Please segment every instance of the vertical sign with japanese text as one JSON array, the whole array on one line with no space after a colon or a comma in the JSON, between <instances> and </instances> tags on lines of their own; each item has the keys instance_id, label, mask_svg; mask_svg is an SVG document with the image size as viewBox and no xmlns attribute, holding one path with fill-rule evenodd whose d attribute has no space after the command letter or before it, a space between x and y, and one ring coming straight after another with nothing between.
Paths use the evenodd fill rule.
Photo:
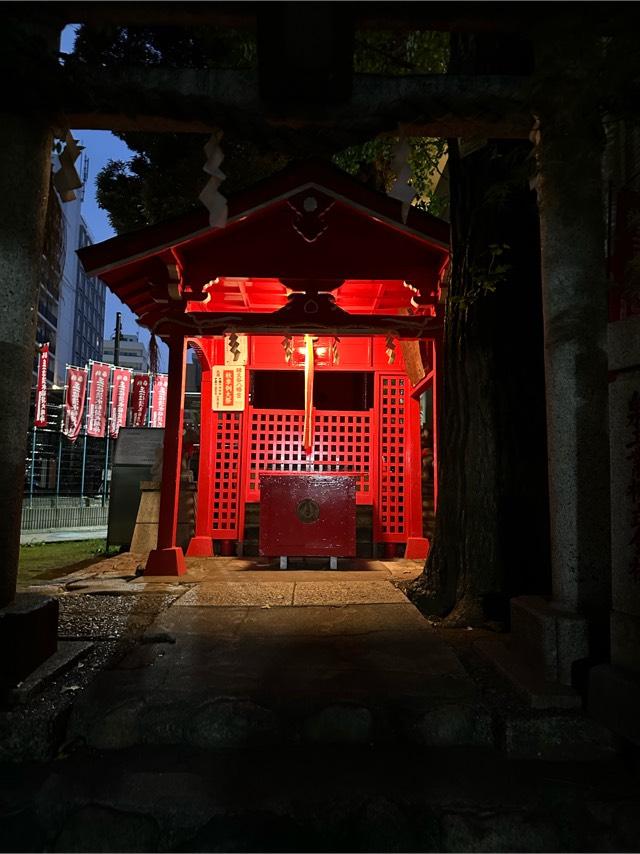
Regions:
<instances>
[{"instance_id":1,"label":"vertical sign with japanese text","mask_svg":"<svg viewBox=\"0 0 640 854\"><path fill-rule=\"evenodd\" d=\"M146 424L149 401L150 383L150 374L134 374L132 381L132 398L131 402L132 414L132 419L131 426L136 427L144 427Z\"/></svg>"},{"instance_id":2,"label":"vertical sign with japanese text","mask_svg":"<svg viewBox=\"0 0 640 854\"><path fill-rule=\"evenodd\" d=\"M108 364L93 362L91 367L86 431L88 436L101 438L105 436L109 377L111 368Z\"/></svg>"},{"instance_id":3,"label":"vertical sign with japanese text","mask_svg":"<svg viewBox=\"0 0 640 854\"><path fill-rule=\"evenodd\" d=\"M165 422L167 392L168 378L166 374L155 374L153 378L153 389L151 413L151 427L164 428Z\"/></svg>"},{"instance_id":4,"label":"vertical sign with japanese text","mask_svg":"<svg viewBox=\"0 0 640 854\"><path fill-rule=\"evenodd\" d=\"M82 424L85 404L87 380L88 372L86 368L77 368L68 366L66 372L66 392L64 410L62 431L72 442L76 440L80 432Z\"/></svg>"},{"instance_id":5,"label":"vertical sign with japanese text","mask_svg":"<svg viewBox=\"0 0 640 854\"><path fill-rule=\"evenodd\" d=\"M246 369L242 366L231 367L223 366L213 366L212 371L212 410L217 411L242 411L245 407L245 381Z\"/></svg>"},{"instance_id":6,"label":"vertical sign with japanese text","mask_svg":"<svg viewBox=\"0 0 640 854\"><path fill-rule=\"evenodd\" d=\"M113 438L117 438L120 428L126 425L131 377L131 370L124 368L114 368L112 375L111 402L109 434Z\"/></svg>"},{"instance_id":7,"label":"vertical sign with japanese text","mask_svg":"<svg viewBox=\"0 0 640 854\"><path fill-rule=\"evenodd\" d=\"M34 421L35 427L47 427L47 377L49 357L49 343L44 343L41 348L39 355L37 381L35 400Z\"/></svg>"}]
</instances>

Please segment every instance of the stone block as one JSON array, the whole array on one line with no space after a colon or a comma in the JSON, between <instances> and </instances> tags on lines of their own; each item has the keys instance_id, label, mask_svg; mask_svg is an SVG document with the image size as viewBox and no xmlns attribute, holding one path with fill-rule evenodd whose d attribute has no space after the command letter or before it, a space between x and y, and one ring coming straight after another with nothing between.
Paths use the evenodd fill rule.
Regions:
<instances>
[{"instance_id":1,"label":"stone block","mask_svg":"<svg viewBox=\"0 0 640 854\"><path fill-rule=\"evenodd\" d=\"M617 611L611 613L611 660L614 666L640 674L640 617Z\"/></svg>"},{"instance_id":2,"label":"stone block","mask_svg":"<svg viewBox=\"0 0 640 854\"><path fill-rule=\"evenodd\" d=\"M640 746L640 676L609 665L598 665L589 672L588 709L590 715L607 726L610 730L635 744Z\"/></svg>"},{"instance_id":3,"label":"stone block","mask_svg":"<svg viewBox=\"0 0 640 854\"><path fill-rule=\"evenodd\" d=\"M574 663L587 657L588 653L587 621L579 615L557 609L540 596L523 596L511 599L511 636L513 649L543 680L569 686L572 684L572 668Z\"/></svg>"},{"instance_id":4,"label":"stone block","mask_svg":"<svg viewBox=\"0 0 640 854\"><path fill-rule=\"evenodd\" d=\"M576 709L582 706L581 695L571 687L547 681L519 655L512 650L510 638L498 636L494 638L485 638L475 641L474 648L489 660L511 683L530 708L539 710L554 709Z\"/></svg>"},{"instance_id":5,"label":"stone block","mask_svg":"<svg viewBox=\"0 0 640 854\"><path fill-rule=\"evenodd\" d=\"M472 746L492 746L493 741L491 715L482 705L450 704L434 705L409 727L408 736L412 742L431 747Z\"/></svg>"},{"instance_id":6,"label":"stone block","mask_svg":"<svg viewBox=\"0 0 640 854\"><path fill-rule=\"evenodd\" d=\"M192 745L209 749L232 748L248 748L273 743L277 736L277 720L273 711L249 700L230 698L220 698L202 705L196 712L185 736Z\"/></svg>"},{"instance_id":7,"label":"stone block","mask_svg":"<svg viewBox=\"0 0 640 854\"><path fill-rule=\"evenodd\" d=\"M156 851L160 834L157 822L151 817L100 805L90 804L80 808L67 818L52 850L59 852L113 851L141 852Z\"/></svg>"},{"instance_id":8,"label":"stone block","mask_svg":"<svg viewBox=\"0 0 640 854\"><path fill-rule=\"evenodd\" d=\"M306 741L329 744L366 744L371 742L373 738L373 717L369 709L363 707L344 704L335 704L320 710L305 721L303 728L303 734Z\"/></svg>"},{"instance_id":9,"label":"stone block","mask_svg":"<svg viewBox=\"0 0 640 854\"><path fill-rule=\"evenodd\" d=\"M3 652L0 662L0 685L6 689L16 685L56 652L59 608L57 600L51 597L32 593L19 593L13 603L0 610L0 648Z\"/></svg>"},{"instance_id":10,"label":"stone block","mask_svg":"<svg viewBox=\"0 0 640 854\"><path fill-rule=\"evenodd\" d=\"M532 759L539 759L551 761L581 761L604 760L612 758L616 752L616 742L610 731L599 722L578 713L560 714L556 713L525 717L508 718L504 724L504 748L507 754L515 758Z\"/></svg>"},{"instance_id":11,"label":"stone block","mask_svg":"<svg viewBox=\"0 0 640 854\"><path fill-rule=\"evenodd\" d=\"M640 317L635 316L608 324L607 335L608 362L610 371L623 370L640 365Z\"/></svg>"},{"instance_id":12,"label":"stone block","mask_svg":"<svg viewBox=\"0 0 640 854\"><path fill-rule=\"evenodd\" d=\"M135 554L146 554L157 548L158 525L160 505L160 483L153 481L140 482L141 494L135 528L130 547L130 551ZM176 544L186 550L194 532L194 527L196 507L196 500L195 483L182 481L181 486Z\"/></svg>"},{"instance_id":13,"label":"stone block","mask_svg":"<svg viewBox=\"0 0 640 854\"><path fill-rule=\"evenodd\" d=\"M613 609L640 617L640 526L637 521L640 508L640 369L619 375L609 386L609 424L611 471L611 523L612 599Z\"/></svg>"},{"instance_id":14,"label":"stone block","mask_svg":"<svg viewBox=\"0 0 640 854\"><path fill-rule=\"evenodd\" d=\"M558 829L552 821L547 821L540 817L525 819L521 813L513 812L506 814L475 814L468 812L445 814L442 819L442 851L469 852L541 852L562 850Z\"/></svg>"}]
</instances>

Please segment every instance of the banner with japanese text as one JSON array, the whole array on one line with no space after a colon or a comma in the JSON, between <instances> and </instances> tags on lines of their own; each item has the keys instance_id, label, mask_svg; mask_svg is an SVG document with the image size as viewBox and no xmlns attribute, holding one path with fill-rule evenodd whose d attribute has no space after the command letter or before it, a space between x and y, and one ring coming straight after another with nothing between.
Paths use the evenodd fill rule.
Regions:
<instances>
[{"instance_id":1,"label":"banner with japanese text","mask_svg":"<svg viewBox=\"0 0 640 854\"><path fill-rule=\"evenodd\" d=\"M153 377L153 389L151 413L151 427L164 428L165 423L168 377L166 374L155 374Z\"/></svg>"},{"instance_id":2,"label":"banner with japanese text","mask_svg":"<svg viewBox=\"0 0 640 854\"><path fill-rule=\"evenodd\" d=\"M37 381L35 400L34 419L34 423L35 427L47 427L47 377L49 357L49 343L44 343L41 348L39 355Z\"/></svg>"},{"instance_id":3,"label":"banner with japanese text","mask_svg":"<svg viewBox=\"0 0 640 854\"><path fill-rule=\"evenodd\" d=\"M245 407L245 380L246 368L241 366L231 367L216 366L211 369L212 383L212 410L217 411L242 411Z\"/></svg>"},{"instance_id":4,"label":"banner with japanese text","mask_svg":"<svg viewBox=\"0 0 640 854\"><path fill-rule=\"evenodd\" d=\"M135 374L132 379L132 398L131 402L132 416L131 426L135 427L144 427L146 424L149 404L150 382L150 374Z\"/></svg>"},{"instance_id":5,"label":"banner with japanese text","mask_svg":"<svg viewBox=\"0 0 640 854\"><path fill-rule=\"evenodd\" d=\"M130 369L122 368L114 368L112 373L111 390L111 402L109 424L109 434L111 438L117 438L121 427L126 426L126 422L128 407L131 378L132 373Z\"/></svg>"},{"instance_id":6,"label":"banner with japanese text","mask_svg":"<svg viewBox=\"0 0 640 854\"><path fill-rule=\"evenodd\" d=\"M76 440L82 427L85 403L88 372L86 368L78 368L67 366L66 375L66 390L62 431L72 442Z\"/></svg>"},{"instance_id":7,"label":"banner with japanese text","mask_svg":"<svg viewBox=\"0 0 640 854\"><path fill-rule=\"evenodd\" d=\"M88 437L105 437L109 381L111 366L103 363L93 362L91 366L86 430Z\"/></svg>"}]
</instances>

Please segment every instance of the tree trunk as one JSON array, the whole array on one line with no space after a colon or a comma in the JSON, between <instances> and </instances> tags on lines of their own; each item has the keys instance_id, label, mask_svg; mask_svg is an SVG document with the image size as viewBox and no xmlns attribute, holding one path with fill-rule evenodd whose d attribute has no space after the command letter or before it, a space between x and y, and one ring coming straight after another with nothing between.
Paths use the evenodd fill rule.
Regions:
<instances>
[{"instance_id":1,"label":"tree trunk","mask_svg":"<svg viewBox=\"0 0 640 854\"><path fill-rule=\"evenodd\" d=\"M529 143L489 141L469 153L454 139L449 146L452 237L452 272L446 315L443 354L443 409L440 420L440 483L434 542L423 573L410 590L423 610L446 617L449 624L479 625L488 619L507 619L509 597L526 592L547 592L550 586L544 380L538 221L535 198L527 182Z\"/></svg>"},{"instance_id":2,"label":"tree trunk","mask_svg":"<svg viewBox=\"0 0 640 854\"><path fill-rule=\"evenodd\" d=\"M528 153L527 145L494 142L462 158L456 141L450 144L452 239L452 276L446 316L444 348L444 404L440 427L441 451L439 501L434 542L425 570L412 589L422 606L440 614L449 613L449 622L477 624L488 618L504 618L508 598L519 593L548 590L549 578L544 389L538 231L535 198L522 181L512 182Z\"/></svg>"}]
</instances>

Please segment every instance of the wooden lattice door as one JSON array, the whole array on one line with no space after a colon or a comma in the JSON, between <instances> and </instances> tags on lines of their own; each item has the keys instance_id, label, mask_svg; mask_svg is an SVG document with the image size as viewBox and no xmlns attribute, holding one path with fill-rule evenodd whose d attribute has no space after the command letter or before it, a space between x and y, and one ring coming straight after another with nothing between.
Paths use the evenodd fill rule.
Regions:
<instances>
[{"instance_id":1,"label":"wooden lattice door","mask_svg":"<svg viewBox=\"0 0 640 854\"><path fill-rule=\"evenodd\" d=\"M377 542L405 542L409 536L421 536L421 468L419 440L419 411L417 403L410 396L409 380L404 374L378 374L376 394L376 411L378 415L378 463L379 467L377 512L374 517L374 537Z\"/></svg>"}]
</instances>

